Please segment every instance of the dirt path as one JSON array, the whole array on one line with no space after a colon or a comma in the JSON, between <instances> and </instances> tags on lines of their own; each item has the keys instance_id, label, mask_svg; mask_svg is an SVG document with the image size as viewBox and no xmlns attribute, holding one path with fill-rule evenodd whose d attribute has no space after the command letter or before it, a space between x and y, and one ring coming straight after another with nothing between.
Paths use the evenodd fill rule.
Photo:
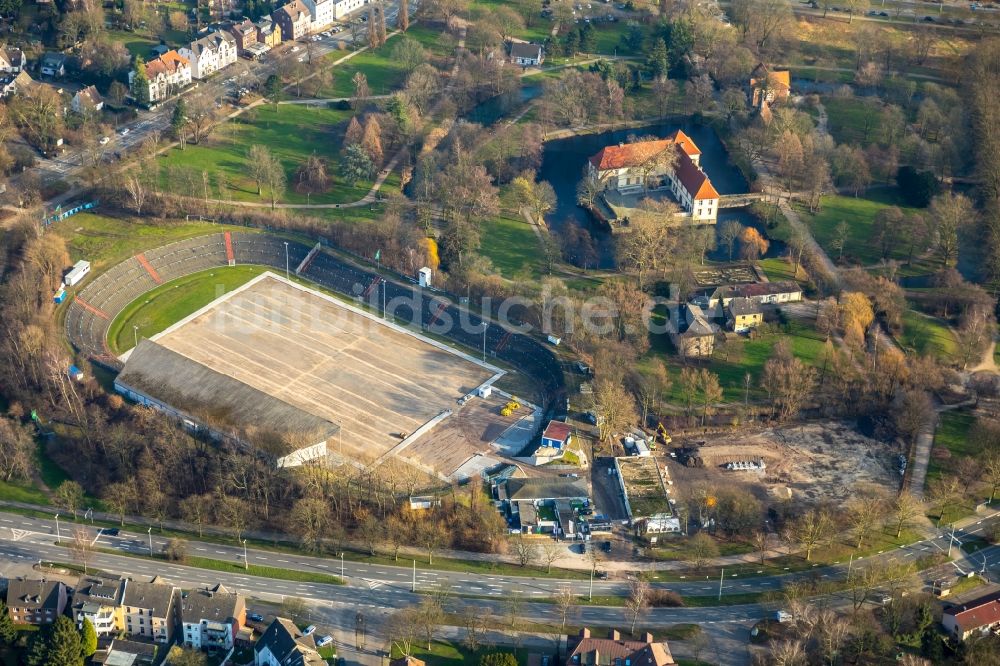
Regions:
<instances>
[{"instance_id":1,"label":"dirt path","mask_svg":"<svg viewBox=\"0 0 1000 666\"><path fill-rule=\"evenodd\" d=\"M996 341L994 338L985 351L982 359L977 365L969 369L969 373L982 372L989 372L996 373L1000 372L994 358L996 346Z\"/></svg>"}]
</instances>

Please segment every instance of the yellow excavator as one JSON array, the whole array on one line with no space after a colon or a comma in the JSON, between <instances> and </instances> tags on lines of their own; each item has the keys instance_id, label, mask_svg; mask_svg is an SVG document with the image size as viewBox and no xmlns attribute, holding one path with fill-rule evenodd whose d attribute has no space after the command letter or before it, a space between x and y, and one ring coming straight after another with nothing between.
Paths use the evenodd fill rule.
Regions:
<instances>
[{"instance_id":1,"label":"yellow excavator","mask_svg":"<svg viewBox=\"0 0 1000 666\"><path fill-rule=\"evenodd\" d=\"M519 410L521 406L516 396L512 396L512 397L505 405L500 412L502 416L507 417L512 415L515 411Z\"/></svg>"},{"instance_id":2,"label":"yellow excavator","mask_svg":"<svg viewBox=\"0 0 1000 666\"><path fill-rule=\"evenodd\" d=\"M667 432L662 422L659 422L657 428L657 439L665 445L672 443L672 438ZM655 450L655 446L651 446L651 449Z\"/></svg>"}]
</instances>

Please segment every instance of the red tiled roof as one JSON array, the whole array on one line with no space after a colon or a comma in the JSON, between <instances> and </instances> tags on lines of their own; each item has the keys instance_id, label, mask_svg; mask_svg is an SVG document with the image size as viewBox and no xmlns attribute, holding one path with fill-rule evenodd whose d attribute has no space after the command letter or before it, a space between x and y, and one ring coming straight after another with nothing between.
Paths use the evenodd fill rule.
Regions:
<instances>
[{"instance_id":1,"label":"red tiled roof","mask_svg":"<svg viewBox=\"0 0 1000 666\"><path fill-rule=\"evenodd\" d=\"M614 664L616 659L621 659L623 664L627 658L633 666L671 666L675 664L671 653L665 642L651 642L651 636L647 637L650 642L613 638L597 638L586 635L569 638L567 663L594 664ZM574 656L580 656L579 662L574 661Z\"/></svg>"},{"instance_id":2,"label":"red tiled roof","mask_svg":"<svg viewBox=\"0 0 1000 666\"><path fill-rule=\"evenodd\" d=\"M682 185L691 195L693 200L718 199L720 195L711 183L708 177L691 159L687 154L681 151L676 168L676 174Z\"/></svg>"},{"instance_id":3,"label":"red tiled roof","mask_svg":"<svg viewBox=\"0 0 1000 666\"><path fill-rule=\"evenodd\" d=\"M146 64L147 77L151 79L155 78L161 74L172 73L182 66L189 66L189 61L185 58L179 55L176 50L171 50Z\"/></svg>"},{"instance_id":4,"label":"red tiled roof","mask_svg":"<svg viewBox=\"0 0 1000 666\"><path fill-rule=\"evenodd\" d=\"M559 441L566 441L572 432L571 428L568 424L558 421L550 421L543 434L543 438L553 439Z\"/></svg>"},{"instance_id":5,"label":"red tiled roof","mask_svg":"<svg viewBox=\"0 0 1000 666\"><path fill-rule=\"evenodd\" d=\"M966 632L982 627L1000 623L1000 600L995 599L970 608L966 605L962 608L969 608L963 611L956 607L945 612L954 616L957 624L961 631Z\"/></svg>"},{"instance_id":6,"label":"red tiled roof","mask_svg":"<svg viewBox=\"0 0 1000 666\"><path fill-rule=\"evenodd\" d=\"M673 145L677 146L679 154L690 156L700 155L701 152L691 138L679 130L670 137L660 140L653 140L605 147L590 159L591 163L599 170L615 169L641 165Z\"/></svg>"}]
</instances>

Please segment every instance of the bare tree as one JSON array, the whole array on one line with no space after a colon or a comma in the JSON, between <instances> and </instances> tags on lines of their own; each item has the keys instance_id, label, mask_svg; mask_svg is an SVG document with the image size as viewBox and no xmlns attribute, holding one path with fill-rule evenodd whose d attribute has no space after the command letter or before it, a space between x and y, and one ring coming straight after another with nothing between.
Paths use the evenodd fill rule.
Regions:
<instances>
[{"instance_id":1,"label":"bare tree","mask_svg":"<svg viewBox=\"0 0 1000 666\"><path fill-rule=\"evenodd\" d=\"M822 508L815 508L808 511L792 522L789 528L789 535L792 541L799 543L805 551L805 560L810 561L814 549L826 542L832 536L835 526L835 522L830 512Z\"/></svg>"},{"instance_id":2,"label":"bare tree","mask_svg":"<svg viewBox=\"0 0 1000 666\"><path fill-rule=\"evenodd\" d=\"M636 578L631 581L629 587L629 595L625 603L627 614L630 618L630 633L634 635L636 623L639 616L649 605L650 587L649 583L642 579Z\"/></svg>"},{"instance_id":3,"label":"bare tree","mask_svg":"<svg viewBox=\"0 0 1000 666\"><path fill-rule=\"evenodd\" d=\"M127 196L130 206L134 209L137 216L141 215L142 208L144 204L148 194L146 186L140 174L130 170L124 177L122 182L122 186Z\"/></svg>"},{"instance_id":4,"label":"bare tree","mask_svg":"<svg viewBox=\"0 0 1000 666\"><path fill-rule=\"evenodd\" d=\"M547 569L547 573L551 573L552 566L555 561L559 559L563 551L563 546L556 542L550 542L543 545L541 551L541 559L545 562Z\"/></svg>"},{"instance_id":5,"label":"bare tree","mask_svg":"<svg viewBox=\"0 0 1000 666\"><path fill-rule=\"evenodd\" d=\"M516 556L521 567L525 567L537 559L538 555L538 549L536 544L522 536L517 538L513 539L513 549Z\"/></svg>"},{"instance_id":6,"label":"bare tree","mask_svg":"<svg viewBox=\"0 0 1000 666\"><path fill-rule=\"evenodd\" d=\"M70 545L74 560L80 564L84 569L84 573L86 574L93 555L93 542L86 528L79 527L74 530L73 539Z\"/></svg>"},{"instance_id":7,"label":"bare tree","mask_svg":"<svg viewBox=\"0 0 1000 666\"><path fill-rule=\"evenodd\" d=\"M560 627L564 631L570 615L576 604L576 596L569 585L564 585L556 590L554 597L554 602L561 621Z\"/></svg>"},{"instance_id":8,"label":"bare tree","mask_svg":"<svg viewBox=\"0 0 1000 666\"><path fill-rule=\"evenodd\" d=\"M916 518L922 514L923 510L922 503L913 495L909 491L905 490L895 497L891 503L890 508L890 515L892 523L895 529L895 538L899 538L904 528L911 526Z\"/></svg>"}]
</instances>

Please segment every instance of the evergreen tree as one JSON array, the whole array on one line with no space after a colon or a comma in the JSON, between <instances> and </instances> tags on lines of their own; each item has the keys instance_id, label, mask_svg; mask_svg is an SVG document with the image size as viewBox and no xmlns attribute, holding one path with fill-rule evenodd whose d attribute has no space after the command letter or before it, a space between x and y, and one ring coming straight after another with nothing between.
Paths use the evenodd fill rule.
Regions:
<instances>
[{"instance_id":1,"label":"evergreen tree","mask_svg":"<svg viewBox=\"0 0 1000 666\"><path fill-rule=\"evenodd\" d=\"M96 652L98 645L98 640L96 631L89 619L84 618L83 622L82 637L81 641L82 649L82 653L84 657L90 657Z\"/></svg>"},{"instance_id":2,"label":"evergreen tree","mask_svg":"<svg viewBox=\"0 0 1000 666\"><path fill-rule=\"evenodd\" d=\"M579 28L573 28L564 35L562 47L563 55L567 57L572 57L578 51L580 44L580 33Z\"/></svg>"},{"instance_id":3,"label":"evergreen tree","mask_svg":"<svg viewBox=\"0 0 1000 666\"><path fill-rule=\"evenodd\" d=\"M353 186L357 186L362 181L371 179L374 175L376 169L369 155L361 145L357 144L351 144L345 149L343 158L340 163L341 173L345 180Z\"/></svg>"},{"instance_id":4,"label":"evergreen tree","mask_svg":"<svg viewBox=\"0 0 1000 666\"><path fill-rule=\"evenodd\" d=\"M278 103L281 99L283 91L283 87L280 79L277 75L273 74L266 79L264 86L264 95L275 107L276 111L278 107Z\"/></svg>"},{"instance_id":5,"label":"evergreen tree","mask_svg":"<svg viewBox=\"0 0 1000 666\"><path fill-rule=\"evenodd\" d=\"M136 56L134 74L132 82L132 95L136 102L140 104L148 104L150 100L149 95L149 82L144 61L141 56Z\"/></svg>"},{"instance_id":6,"label":"evergreen tree","mask_svg":"<svg viewBox=\"0 0 1000 666\"><path fill-rule=\"evenodd\" d=\"M27 657L29 666L82 666L84 658L81 636L71 619L65 616L60 616L43 631L38 633L33 640Z\"/></svg>"},{"instance_id":7,"label":"evergreen tree","mask_svg":"<svg viewBox=\"0 0 1000 666\"><path fill-rule=\"evenodd\" d=\"M13 643L17 637L17 631L14 626L13 620L10 618L6 604L0 599L0 642L6 645Z\"/></svg>"},{"instance_id":8,"label":"evergreen tree","mask_svg":"<svg viewBox=\"0 0 1000 666\"><path fill-rule=\"evenodd\" d=\"M591 23L585 23L580 30L579 42L580 46L580 51L587 53L593 52L596 48L596 32Z\"/></svg>"},{"instance_id":9,"label":"evergreen tree","mask_svg":"<svg viewBox=\"0 0 1000 666\"><path fill-rule=\"evenodd\" d=\"M170 124L173 137L181 142L182 148L185 142L184 138L184 128L187 122L187 118L186 103L184 99L180 97L173 111Z\"/></svg>"},{"instance_id":10,"label":"evergreen tree","mask_svg":"<svg viewBox=\"0 0 1000 666\"><path fill-rule=\"evenodd\" d=\"M647 66L651 72L654 78L661 76L666 76L670 67L668 50L664 39L661 38L656 40L655 44L647 57Z\"/></svg>"}]
</instances>

